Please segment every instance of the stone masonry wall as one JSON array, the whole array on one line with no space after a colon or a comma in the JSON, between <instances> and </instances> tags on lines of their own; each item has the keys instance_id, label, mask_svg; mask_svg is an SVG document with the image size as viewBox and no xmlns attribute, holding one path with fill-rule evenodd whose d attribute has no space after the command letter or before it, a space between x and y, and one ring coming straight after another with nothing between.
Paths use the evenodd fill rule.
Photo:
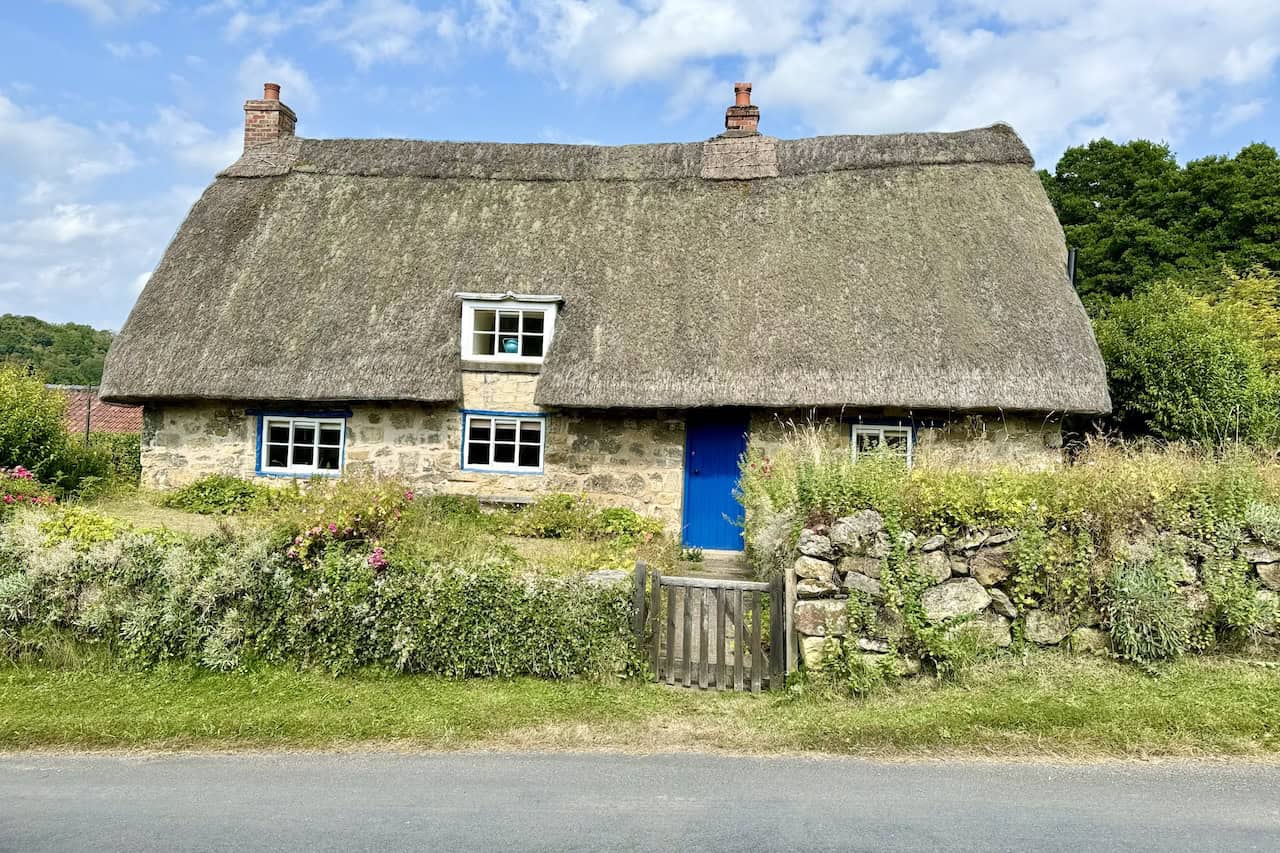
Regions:
<instances>
[{"instance_id":1,"label":"stone masonry wall","mask_svg":"<svg viewBox=\"0 0 1280 853\"><path fill-rule=\"evenodd\" d=\"M683 487L684 418L674 414L573 411L548 414L543 475L462 471L462 415L458 407L405 404L350 404L345 453L347 473L397 477L425 491L502 499L531 499L541 493L582 493L603 504L626 506L659 518L673 530L679 528ZM146 409L142 448L143 484L151 488L174 488L214 473L255 478L257 417L246 414L243 405L227 403L184 403ZM540 411L532 402L536 375L463 373L464 409L532 413ZM272 476L264 482L288 482Z\"/></svg>"},{"instance_id":2,"label":"stone masonry wall","mask_svg":"<svg viewBox=\"0 0 1280 853\"><path fill-rule=\"evenodd\" d=\"M792 576L796 597L793 613L801 657L806 667L820 669L830 649L827 638L838 637L874 663L892 652L906 635L902 615L888 602L881 584L882 572L893 545L880 513L866 509L827 526L811 527L801 531ZM1017 533L1011 529L974 530L950 539L938 534L924 540L907 531L901 532L901 545L930 584L920 602L928 623L955 632L976 632L981 643L1000 648L1011 646L1014 621L1021 619L1024 640L1044 647L1066 643L1078 651L1107 652L1110 640L1096 611L1069 614L1036 608L1020 612L1006 592L1014 570L1012 559ZM1238 547L1238 556L1249 563L1259 586L1257 600L1266 611L1280 613L1280 551L1257 542L1245 542ZM1203 616L1211 605L1201 583L1201 564L1205 556L1181 536L1159 544L1163 548L1182 548L1177 584L1191 614ZM856 627L851 622L851 598L856 596L874 609L874 620ZM1157 543L1137 541L1125 547L1134 558L1151 557ZM902 657L897 668L902 675L918 672L920 661ZM1277 626L1262 629L1275 634Z\"/></svg>"}]
</instances>

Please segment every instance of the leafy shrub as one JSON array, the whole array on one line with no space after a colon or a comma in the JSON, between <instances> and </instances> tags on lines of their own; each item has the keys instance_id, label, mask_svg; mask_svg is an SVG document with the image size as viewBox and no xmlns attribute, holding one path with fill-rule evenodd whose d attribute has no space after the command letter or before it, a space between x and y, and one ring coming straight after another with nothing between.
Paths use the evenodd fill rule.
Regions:
<instances>
[{"instance_id":1,"label":"leafy shrub","mask_svg":"<svg viewBox=\"0 0 1280 853\"><path fill-rule=\"evenodd\" d=\"M117 519L75 506L68 506L60 509L39 523L39 531L44 534L45 547L54 547L67 541L77 550L84 551L99 543L110 542L129 529L130 525Z\"/></svg>"},{"instance_id":2,"label":"leafy shrub","mask_svg":"<svg viewBox=\"0 0 1280 853\"><path fill-rule=\"evenodd\" d=\"M517 512L512 518L509 530L513 535L543 538L572 538L590 534L594 528L594 508L585 497L566 494L555 494L542 497Z\"/></svg>"},{"instance_id":3,"label":"leafy shrub","mask_svg":"<svg viewBox=\"0 0 1280 853\"><path fill-rule=\"evenodd\" d=\"M1107 367L1116 423L1129 435L1149 434L1170 440L1185 440L1217 446L1241 440L1263 444L1273 439L1280 428L1277 413L1280 387L1267 370L1268 358L1246 313L1229 303L1214 303L1191 293L1172 282L1162 282L1128 298L1112 301L1095 324L1096 336Z\"/></svg>"},{"instance_id":4,"label":"leafy shrub","mask_svg":"<svg viewBox=\"0 0 1280 853\"><path fill-rule=\"evenodd\" d=\"M141 475L140 433L91 433L88 443L89 447L105 456L112 480L135 487L138 483Z\"/></svg>"},{"instance_id":5,"label":"leafy shrub","mask_svg":"<svg viewBox=\"0 0 1280 853\"><path fill-rule=\"evenodd\" d=\"M1177 657L1185 651L1190 640L1191 619L1186 603L1171 578L1167 567L1158 560L1147 562L1122 561L1116 564L1105 582L1103 605L1104 622L1110 634L1112 647L1118 656L1139 663L1149 663Z\"/></svg>"},{"instance_id":6,"label":"leafy shrub","mask_svg":"<svg viewBox=\"0 0 1280 853\"><path fill-rule=\"evenodd\" d=\"M630 508L622 507L608 507L600 510L595 514L590 526L595 535L607 537L620 537L632 539L649 538L661 534L663 530L662 522L654 518L643 516Z\"/></svg>"},{"instance_id":7,"label":"leafy shrub","mask_svg":"<svg viewBox=\"0 0 1280 853\"><path fill-rule=\"evenodd\" d=\"M197 514L214 515L241 514L255 510L268 508L278 503L276 491L270 487L228 475L208 475L163 496L160 501L163 506Z\"/></svg>"},{"instance_id":8,"label":"leafy shrub","mask_svg":"<svg viewBox=\"0 0 1280 853\"><path fill-rule=\"evenodd\" d=\"M534 675L544 677L610 677L636 666L629 630L630 585L592 586L578 578L524 577L490 562L454 566L400 561L389 551L381 568L370 561L370 550L353 542L320 550L310 562L288 559L271 531L252 528L193 540L130 530L85 535L86 547L72 549L46 538L54 525L32 513L0 528L0 641L9 655L60 637L108 647L119 661L145 667L176 659L216 670L236 669L260 660L321 668L338 673L369 666L458 677ZM66 529L86 529L87 519L73 516Z\"/></svg>"},{"instance_id":9,"label":"leafy shrub","mask_svg":"<svg viewBox=\"0 0 1280 853\"><path fill-rule=\"evenodd\" d=\"M42 479L48 480L51 469L64 452L67 442L64 420L66 399L56 391L45 387L43 380L20 365L0 363L0 468L23 466Z\"/></svg>"}]
</instances>

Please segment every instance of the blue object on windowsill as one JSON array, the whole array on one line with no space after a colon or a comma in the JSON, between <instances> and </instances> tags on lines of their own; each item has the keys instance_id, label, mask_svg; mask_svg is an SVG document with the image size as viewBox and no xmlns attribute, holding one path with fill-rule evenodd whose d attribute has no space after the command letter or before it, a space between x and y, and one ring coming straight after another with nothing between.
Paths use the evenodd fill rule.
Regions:
<instances>
[{"instance_id":1,"label":"blue object on windowsill","mask_svg":"<svg viewBox=\"0 0 1280 853\"><path fill-rule=\"evenodd\" d=\"M518 351L518 342L516 338L502 338L502 349L505 354L516 354Z\"/></svg>"}]
</instances>

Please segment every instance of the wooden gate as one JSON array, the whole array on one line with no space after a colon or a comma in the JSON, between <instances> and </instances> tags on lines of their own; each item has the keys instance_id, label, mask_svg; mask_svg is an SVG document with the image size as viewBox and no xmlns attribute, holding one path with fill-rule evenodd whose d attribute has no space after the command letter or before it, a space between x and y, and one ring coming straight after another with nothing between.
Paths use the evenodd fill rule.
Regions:
<instances>
[{"instance_id":1,"label":"wooden gate","mask_svg":"<svg viewBox=\"0 0 1280 853\"><path fill-rule=\"evenodd\" d=\"M655 682L706 689L760 690L782 687L785 675L785 634L784 585L782 579L769 583L663 575L639 562L636 567L633 606L633 627L640 647L646 651L650 670Z\"/></svg>"}]
</instances>

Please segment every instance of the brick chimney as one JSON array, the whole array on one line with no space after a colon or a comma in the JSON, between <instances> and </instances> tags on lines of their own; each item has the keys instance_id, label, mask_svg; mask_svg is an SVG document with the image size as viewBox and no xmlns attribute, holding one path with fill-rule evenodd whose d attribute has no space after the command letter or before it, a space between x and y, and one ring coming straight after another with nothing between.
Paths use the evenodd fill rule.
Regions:
<instances>
[{"instance_id":1,"label":"brick chimney","mask_svg":"<svg viewBox=\"0 0 1280 853\"><path fill-rule=\"evenodd\" d=\"M725 126L727 131L736 131L744 133L758 133L758 128L760 112L758 107L751 104L750 99L752 88L752 84L748 82L738 82L734 84L735 104L726 109Z\"/></svg>"},{"instance_id":2,"label":"brick chimney","mask_svg":"<svg viewBox=\"0 0 1280 853\"><path fill-rule=\"evenodd\" d=\"M297 118L294 111L280 101L280 84L268 82L264 84L264 98L247 100L244 105L245 116L244 137L244 150L294 135Z\"/></svg>"}]
</instances>

